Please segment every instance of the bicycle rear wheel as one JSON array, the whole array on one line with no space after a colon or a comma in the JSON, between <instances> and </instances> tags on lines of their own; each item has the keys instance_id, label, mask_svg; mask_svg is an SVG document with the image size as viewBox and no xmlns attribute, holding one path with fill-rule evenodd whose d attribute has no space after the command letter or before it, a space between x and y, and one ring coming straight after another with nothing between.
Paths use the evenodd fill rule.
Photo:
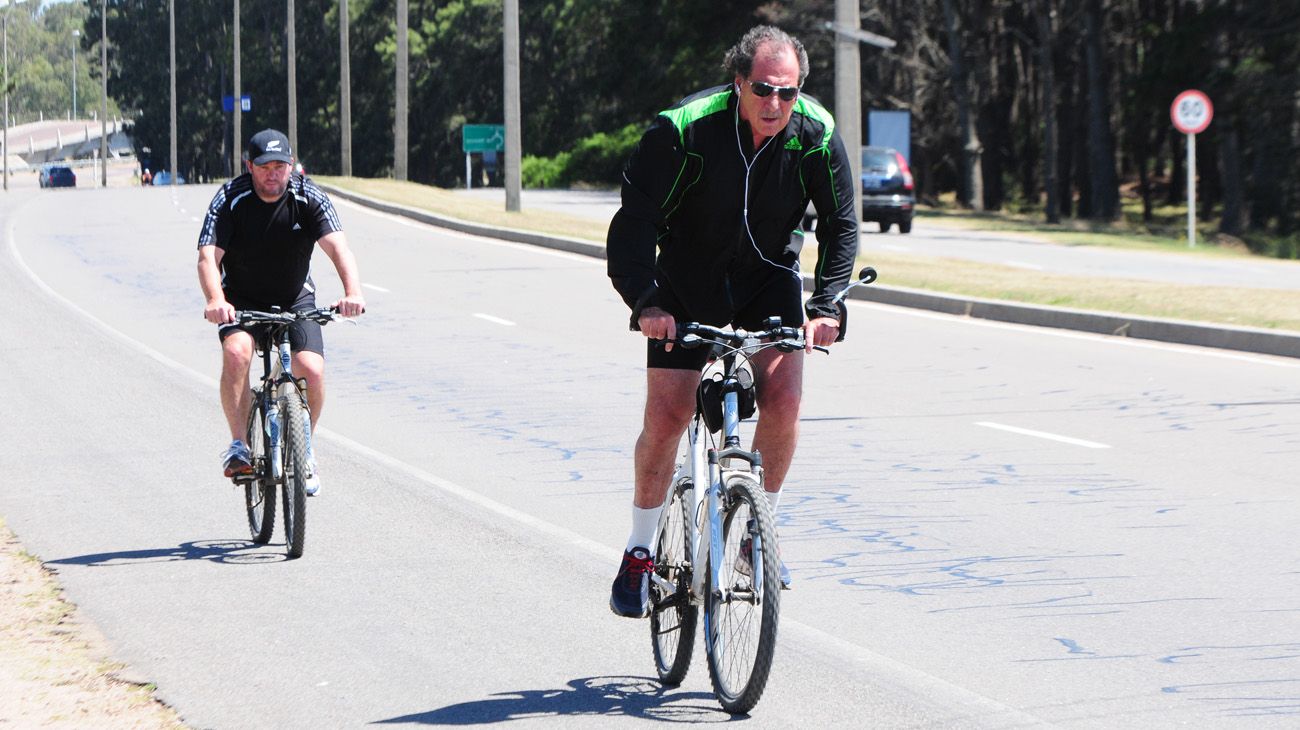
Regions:
<instances>
[{"instance_id":1,"label":"bicycle rear wheel","mask_svg":"<svg viewBox=\"0 0 1300 730\"><path fill-rule=\"evenodd\" d=\"M723 556L710 556L710 560L720 559L719 582L705 597L706 646L711 680L717 697L725 710L737 714L746 713L757 703L765 688L774 656L780 605L779 559L774 526L769 504L756 480L746 475L730 475L725 482L724 513L722 517Z\"/></svg>"},{"instance_id":2,"label":"bicycle rear wheel","mask_svg":"<svg viewBox=\"0 0 1300 730\"><path fill-rule=\"evenodd\" d=\"M246 442L251 454L256 477L244 485L245 500L248 523L252 540L257 544L266 544L270 539L274 528L276 495L274 484L265 479L269 470L267 462L269 458L265 430L265 413L260 391L252 392L252 404L246 436Z\"/></svg>"},{"instance_id":3,"label":"bicycle rear wheel","mask_svg":"<svg viewBox=\"0 0 1300 730\"><path fill-rule=\"evenodd\" d=\"M688 532L691 522L691 504L687 501L689 485L674 485L671 498L661 514L655 561L655 574L674 585L676 590L670 592L652 581L650 585L651 617L651 635L657 672L661 682L667 685L677 685L683 680L690 666L698 620L698 607L690 602L689 589L692 574Z\"/></svg>"},{"instance_id":4,"label":"bicycle rear wheel","mask_svg":"<svg viewBox=\"0 0 1300 730\"><path fill-rule=\"evenodd\" d=\"M283 517L287 556L291 558L300 557L303 553L305 540L306 504L305 482L307 474L307 446L310 426L307 420L307 410L295 385L287 384L282 387L281 395L278 400L281 410L282 424L281 429L285 439L284 448Z\"/></svg>"}]
</instances>

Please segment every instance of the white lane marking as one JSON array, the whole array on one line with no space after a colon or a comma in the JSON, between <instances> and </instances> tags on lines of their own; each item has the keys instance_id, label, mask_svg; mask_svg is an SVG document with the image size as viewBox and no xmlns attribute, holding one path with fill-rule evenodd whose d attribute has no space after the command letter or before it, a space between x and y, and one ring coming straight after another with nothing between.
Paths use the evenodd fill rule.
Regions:
<instances>
[{"instance_id":1,"label":"white lane marking","mask_svg":"<svg viewBox=\"0 0 1300 730\"><path fill-rule=\"evenodd\" d=\"M788 617L782 623L783 630L798 635L802 645L835 659L848 660L868 669L882 680L916 697L927 698L957 714L1001 719L1012 725L1041 726L1041 719L872 651L855 643ZM355 453L407 474L446 493L574 547L603 562L613 565L622 554L623 546L612 547L493 499L474 490L438 476L325 428L318 428L314 433ZM20 267L39 288L112 338L184 376L217 391L217 381L194 370L119 331L57 292L47 284L26 264L18 250L11 216L5 227L11 254Z\"/></svg>"},{"instance_id":2,"label":"white lane marking","mask_svg":"<svg viewBox=\"0 0 1300 730\"><path fill-rule=\"evenodd\" d=\"M14 217L11 216L6 225L6 235L11 255L18 266L38 288L57 301L95 326L111 338L115 339L163 365L188 376L209 387L218 387L218 381L190 369L160 352L141 343L107 324L52 288L29 267L18 250L14 228Z\"/></svg>"},{"instance_id":3,"label":"white lane marking","mask_svg":"<svg viewBox=\"0 0 1300 730\"><path fill-rule=\"evenodd\" d=\"M375 285L363 282L362 284L363 288L369 289L375 291L383 293L390 293L391 291L389 289Z\"/></svg>"},{"instance_id":4,"label":"white lane marking","mask_svg":"<svg viewBox=\"0 0 1300 730\"><path fill-rule=\"evenodd\" d=\"M1108 445L1100 443L1056 434L1028 429L992 422L976 422L975 425L1022 435L1040 438L1093 449L1107 449L1112 447Z\"/></svg>"},{"instance_id":5,"label":"white lane marking","mask_svg":"<svg viewBox=\"0 0 1300 730\"><path fill-rule=\"evenodd\" d=\"M1030 270L1041 271L1045 269L1045 266L1030 263L1011 260L1006 260L1001 263L1008 266Z\"/></svg>"},{"instance_id":6,"label":"white lane marking","mask_svg":"<svg viewBox=\"0 0 1300 730\"><path fill-rule=\"evenodd\" d=\"M894 244L885 244L881 246L881 248L892 251L901 252L909 252L913 249L907 246L898 245Z\"/></svg>"},{"instance_id":7,"label":"white lane marking","mask_svg":"<svg viewBox=\"0 0 1300 730\"><path fill-rule=\"evenodd\" d=\"M474 313L473 316L487 321L505 326L516 326L515 322L483 313Z\"/></svg>"}]
</instances>

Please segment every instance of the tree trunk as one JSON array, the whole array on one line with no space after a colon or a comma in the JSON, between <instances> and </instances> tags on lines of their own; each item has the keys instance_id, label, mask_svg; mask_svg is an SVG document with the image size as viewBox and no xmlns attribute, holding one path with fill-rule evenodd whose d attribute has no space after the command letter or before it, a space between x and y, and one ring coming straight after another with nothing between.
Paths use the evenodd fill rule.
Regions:
<instances>
[{"instance_id":1,"label":"tree trunk","mask_svg":"<svg viewBox=\"0 0 1300 730\"><path fill-rule=\"evenodd\" d=\"M1219 149L1219 163L1222 188L1222 203L1221 218L1219 230L1224 233L1239 237L1243 231L1243 195L1241 181L1241 165L1238 133L1233 125L1234 120L1229 116L1219 122L1224 126L1219 135L1221 142Z\"/></svg>"},{"instance_id":2,"label":"tree trunk","mask_svg":"<svg viewBox=\"0 0 1300 730\"><path fill-rule=\"evenodd\" d=\"M1040 0L1036 9L1039 43L1039 62L1042 81L1043 133L1044 189L1046 194L1045 209L1046 222L1055 224L1060 222L1060 212L1057 170L1057 134L1055 76L1053 52L1054 39L1053 20L1054 13L1053 0Z\"/></svg>"},{"instance_id":3,"label":"tree trunk","mask_svg":"<svg viewBox=\"0 0 1300 730\"><path fill-rule=\"evenodd\" d=\"M971 111L971 104L968 85L968 74L963 57L963 47L954 0L943 0L944 12L947 30L953 89L957 107L958 132L962 145L960 164L958 200L962 205L977 210L982 209L983 196L981 166L981 148Z\"/></svg>"},{"instance_id":4,"label":"tree trunk","mask_svg":"<svg viewBox=\"0 0 1300 730\"><path fill-rule=\"evenodd\" d=\"M1091 204L1090 218L1105 221L1115 220L1118 213L1118 192L1114 162L1113 140L1109 117L1109 97L1104 60L1103 15L1101 0L1088 0L1085 13L1086 31L1085 54L1088 94L1088 180Z\"/></svg>"}]
</instances>

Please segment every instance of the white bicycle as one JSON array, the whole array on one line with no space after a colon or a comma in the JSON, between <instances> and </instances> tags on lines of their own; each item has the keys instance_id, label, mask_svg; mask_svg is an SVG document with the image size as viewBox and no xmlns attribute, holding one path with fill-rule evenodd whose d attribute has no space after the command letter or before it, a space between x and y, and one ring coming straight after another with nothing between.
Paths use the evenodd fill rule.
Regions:
<instances>
[{"instance_id":1,"label":"white bicycle","mask_svg":"<svg viewBox=\"0 0 1300 730\"><path fill-rule=\"evenodd\" d=\"M774 657L780 608L780 562L774 519L764 492L761 454L740 448L740 422L753 414L756 391L749 360L759 351L773 347L790 353L806 346L800 328L781 326L780 318L770 318L762 331L726 330L697 323L679 325L677 343L683 347L717 346L722 354L703 372L697 392L696 411L688 431L688 449L674 474L658 526L655 566L651 579L651 635L658 676L664 684L679 685L689 670L700 608L704 608L705 644L713 690L725 711L740 714L754 708L765 688ZM834 300L838 303L852 287L874 281L877 273L869 267Z\"/></svg>"}]
</instances>

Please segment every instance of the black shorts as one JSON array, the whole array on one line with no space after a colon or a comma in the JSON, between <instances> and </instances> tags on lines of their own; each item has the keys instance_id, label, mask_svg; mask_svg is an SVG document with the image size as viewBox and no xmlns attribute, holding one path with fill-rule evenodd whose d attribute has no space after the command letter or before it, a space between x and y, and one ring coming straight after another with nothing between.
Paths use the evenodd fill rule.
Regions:
<instances>
[{"instance_id":1,"label":"black shorts","mask_svg":"<svg viewBox=\"0 0 1300 730\"><path fill-rule=\"evenodd\" d=\"M783 326L799 326L805 321L802 303L802 280L785 272L773 272L764 282L757 282L752 294L742 301L736 302L735 309L725 321L706 321L702 323L714 326L729 325L749 330L762 329L768 317L779 316ZM647 368L679 369L700 371L708 363L710 347L686 348L678 346L666 352L662 344L647 339ZM673 315L679 324L691 321L680 301L665 287L657 292L655 305Z\"/></svg>"},{"instance_id":2,"label":"black shorts","mask_svg":"<svg viewBox=\"0 0 1300 730\"><path fill-rule=\"evenodd\" d=\"M309 351L324 356L323 338L321 325L313 321L298 320L290 328L290 344L293 351ZM237 331L245 331L252 335L255 343L259 341L270 325L241 326L236 324L227 324L219 328L219 337L222 341L231 334ZM238 310L271 311L272 305L242 297L228 295L227 300ZM290 308L291 311L301 311L316 309L314 292L305 287Z\"/></svg>"}]
</instances>

